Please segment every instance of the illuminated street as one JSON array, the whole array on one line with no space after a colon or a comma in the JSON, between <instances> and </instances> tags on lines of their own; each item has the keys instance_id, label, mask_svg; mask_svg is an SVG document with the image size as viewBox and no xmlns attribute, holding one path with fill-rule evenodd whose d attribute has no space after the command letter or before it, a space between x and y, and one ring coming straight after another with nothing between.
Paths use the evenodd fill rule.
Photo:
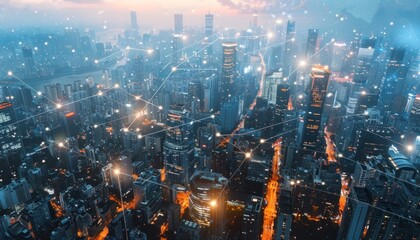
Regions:
<instances>
[{"instance_id":1,"label":"illuminated street","mask_svg":"<svg viewBox=\"0 0 420 240\"><path fill-rule=\"evenodd\" d=\"M271 240L273 237L275 227L274 225L277 214L277 206L278 198L280 190L279 181L280 177L279 175L279 171L281 152L281 139L274 144L273 143L274 153L272 163L271 176L267 184L267 188L265 198L267 204L264 209L263 229L261 237L262 240Z\"/></svg>"}]
</instances>

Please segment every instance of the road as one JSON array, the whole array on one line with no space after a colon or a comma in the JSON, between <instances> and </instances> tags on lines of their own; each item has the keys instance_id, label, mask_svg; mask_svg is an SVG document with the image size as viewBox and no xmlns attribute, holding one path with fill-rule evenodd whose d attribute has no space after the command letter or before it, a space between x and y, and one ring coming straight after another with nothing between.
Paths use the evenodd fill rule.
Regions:
<instances>
[{"instance_id":1,"label":"road","mask_svg":"<svg viewBox=\"0 0 420 240\"><path fill-rule=\"evenodd\" d=\"M277 214L277 206L278 198L280 190L279 181L280 178L279 173L279 167L281 152L281 138L273 145L274 151L272 162L272 167L271 176L268 182L267 187L265 199L267 204L264 210L263 229L261 237L262 240L269 240L273 239L274 232L275 226L275 221Z\"/></svg>"},{"instance_id":2,"label":"road","mask_svg":"<svg viewBox=\"0 0 420 240\"><path fill-rule=\"evenodd\" d=\"M335 149L333 141L332 142L331 137L332 133L327 131L327 127L326 126L324 131L325 135L326 147L327 163L329 164L337 162L335 155Z\"/></svg>"},{"instance_id":3,"label":"road","mask_svg":"<svg viewBox=\"0 0 420 240\"><path fill-rule=\"evenodd\" d=\"M341 171L338 167L337 172L341 177L341 192L339 200L339 215L336 222L338 224L340 224L342 215L344 211L345 206L349 191L348 186L348 178ZM335 163L337 162L334 142L331 139L332 133L327 131L327 126L324 131L325 135L326 146L327 164Z\"/></svg>"}]
</instances>

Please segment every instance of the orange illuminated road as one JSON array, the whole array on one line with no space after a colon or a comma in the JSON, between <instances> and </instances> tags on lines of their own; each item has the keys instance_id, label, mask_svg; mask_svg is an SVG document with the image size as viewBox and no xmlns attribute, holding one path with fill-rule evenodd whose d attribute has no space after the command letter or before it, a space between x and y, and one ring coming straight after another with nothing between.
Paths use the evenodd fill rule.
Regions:
<instances>
[{"instance_id":1,"label":"orange illuminated road","mask_svg":"<svg viewBox=\"0 0 420 240\"><path fill-rule=\"evenodd\" d=\"M339 215L336 222L338 224L340 224L342 215L343 214L348 194L348 179L345 178L347 177L342 176L340 169L339 170L338 168L337 173L341 175L341 192L339 200ZM327 162L328 164L337 162L335 155L336 155L335 151L334 144L331 139L331 137L332 133L327 131L326 127L324 131L325 135L326 147Z\"/></svg>"},{"instance_id":2,"label":"orange illuminated road","mask_svg":"<svg viewBox=\"0 0 420 240\"><path fill-rule=\"evenodd\" d=\"M53 198L51 201L50 199L50 203L55 212L55 216L58 218L63 216L63 210L61 206L58 203L57 204Z\"/></svg>"},{"instance_id":3,"label":"orange illuminated road","mask_svg":"<svg viewBox=\"0 0 420 240\"><path fill-rule=\"evenodd\" d=\"M325 135L326 147L326 152L328 164L337 162L336 157L335 159L335 154L334 145L331 139L332 132L327 132L327 128L326 127L324 131Z\"/></svg>"},{"instance_id":4,"label":"orange illuminated road","mask_svg":"<svg viewBox=\"0 0 420 240\"><path fill-rule=\"evenodd\" d=\"M176 203L181 205L181 217L185 212L186 208L188 208L189 204L189 198L190 192L188 191L184 192L178 192L176 198Z\"/></svg>"},{"instance_id":5,"label":"orange illuminated road","mask_svg":"<svg viewBox=\"0 0 420 240\"><path fill-rule=\"evenodd\" d=\"M270 180L268 181L265 199L267 204L264 210L263 229L261 237L262 240L272 240L274 233L274 229L275 219L277 215L277 204L279 192L280 191L279 182L280 177L278 173L279 173L279 167L281 147L281 139L275 143L273 147L274 149L274 153L272 163L272 170Z\"/></svg>"}]
</instances>

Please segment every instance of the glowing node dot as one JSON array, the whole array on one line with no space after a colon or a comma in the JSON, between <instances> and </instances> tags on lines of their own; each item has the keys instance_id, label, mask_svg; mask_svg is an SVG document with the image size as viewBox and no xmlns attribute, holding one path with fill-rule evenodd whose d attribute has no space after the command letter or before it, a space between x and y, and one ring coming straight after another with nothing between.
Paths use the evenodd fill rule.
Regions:
<instances>
[{"instance_id":1,"label":"glowing node dot","mask_svg":"<svg viewBox=\"0 0 420 240\"><path fill-rule=\"evenodd\" d=\"M58 145L59 147L63 147L65 145L61 142L59 142Z\"/></svg>"},{"instance_id":2,"label":"glowing node dot","mask_svg":"<svg viewBox=\"0 0 420 240\"><path fill-rule=\"evenodd\" d=\"M139 138L137 139L142 139L142 135L140 134L136 136Z\"/></svg>"},{"instance_id":3,"label":"glowing node dot","mask_svg":"<svg viewBox=\"0 0 420 240\"><path fill-rule=\"evenodd\" d=\"M216 135L216 137L221 137L221 133L219 132L217 132Z\"/></svg>"},{"instance_id":4,"label":"glowing node dot","mask_svg":"<svg viewBox=\"0 0 420 240\"><path fill-rule=\"evenodd\" d=\"M415 150L414 149L413 145L408 145L407 148L407 150L411 152L411 151Z\"/></svg>"},{"instance_id":5,"label":"glowing node dot","mask_svg":"<svg viewBox=\"0 0 420 240\"><path fill-rule=\"evenodd\" d=\"M172 67L172 72L174 72L178 69L176 67Z\"/></svg>"},{"instance_id":6,"label":"glowing node dot","mask_svg":"<svg viewBox=\"0 0 420 240\"><path fill-rule=\"evenodd\" d=\"M123 128L124 133L125 132L128 132L130 130L127 128Z\"/></svg>"},{"instance_id":7,"label":"glowing node dot","mask_svg":"<svg viewBox=\"0 0 420 240\"><path fill-rule=\"evenodd\" d=\"M119 175L121 173L120 170L121 169L115 169L114 172L114 174Z\"/></svg>"},{"instance_id":8,"label":"glowing node dot","mask_svg":"<svg viewBox=\"0 0 420 240\"><path fill-rule=\"evenodd\" d=\"M58 109L62 108L62 104L58 103L56 106L57 110Z\"/></svg>"},{"instance_id":9,"label":"glowing node dot","mask_svg":"<svg viewBox=\"0 0 420 240\"><path fill-rule=\"evenodd\" d=\"M115 88L119 88L121 86L119 84L115 84L114 87Z\"/></svg>"},{"instance_id":10,"label":"glowing node dot","mask_svg":"<svg viewBox=\"0 0 420 240\"><path fill-rule=\"evenodd\" d=\"M99 126L96 124L92 127L97 128Z\"/></svg>"},{"instance_id":11,"label":"glowing node dot","mask_svg":"<svg viewBox=\"0 0 420 240\"><path fill-rule=\"evenodd\" d=\"M260 139L260 143L265 143L265 139Z\"/></svg>"},{"instance_id":12,"label":"glowing node dot","mask_svg":"<svg viewBox=\"0 0 420 240\"><path fill-rule=\"evenodd\" d=\"M217 203L216 200L212 200L210 203L211 206L214 207L218 204Z\"/></svg>"},{"instance_id":13,"label":"glowing node dot","mask_svg":"<svg viewBox=\"0 0 420 240\"><path fill-rule=\"evenodd\" d=\"M251 154L252 153L249 152L245 153L245 157L248 158L252 157L251 156Z\"/></svg>"},{"instance_id":14,"label":"glowing node dot","mask_svg":"<svg viewBox=\"0 0 420 240\"><path fill-rule=\"evenodd\" d=\"M215 117L215 115L211 115L211 118L214 119Z\"/></svg>"},{"instance_id":15,"label":"glowing node dot","mask_svg":"<svg viewBox=\"0 0 420 240\"><path fill-rule=\"evenodd\" d=\"M163 107L161 106L158 107L159 110L163 110Z\"/></svg>"},{"instance_id":16,"label":"glowing node dot","mask_svg":"<svg viewBox=\"0 0 420 240\"><path fill-rule=\"evenodd\" d=\"M42 92L38 91L37 94L39 96L43 95L42 94Z\"/></svg>"},{"instance_id":17,"label":"glowing node dot","mask_svg":"<svg viewBox=\"0 0 420 240\"><path fill-rule=\"evenodd\" d=\"M8 71L7 75L8 73L8 76L13 76L13 72L12 71Z\"/></svg>"}]
</instances>

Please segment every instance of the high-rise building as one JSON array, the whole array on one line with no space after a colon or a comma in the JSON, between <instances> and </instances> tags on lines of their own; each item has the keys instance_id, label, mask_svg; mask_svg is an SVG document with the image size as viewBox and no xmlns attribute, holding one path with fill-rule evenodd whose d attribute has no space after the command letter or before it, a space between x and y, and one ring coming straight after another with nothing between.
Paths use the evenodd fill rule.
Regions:
<instances>
[{"instance_id":1,"label":"high-rise building","mask_svg":"<svg viewBox=\"0 0 420 240\"><path fill-rule=\"evenodd\" d=\"M205 17L205 31L206 37L210 37L213 33L213 21L214 17L213 14L206 14Z\"/></svg>"},{"instance_id":2,"label":"high-rise building","mask_svg":"<svg viewBox=\"0 0 420 240\"><path fill-rule=\"evenodd\" d=\"M353 187L350 192L350 195L347 201L344 213L343 212L342 220L340 224L340 228L338 234L337 239L361 239L365 226L366 220L368 216L369 211L371 202L371 197L369 192L365 188Z\"/></svg>"},{"instance_id":3,"label":"high-rise building","mask_svg":"<svg viewBox=\"0 0 420 240\"><path fill-rule=\"evenodd\" d=\"M221 79L219 91L219 97L221 103L229 101L233 96L235 92L236 67L236 53L237 43L229 42L224 42L223 45L222 68Z\"/></svg>"},{"instance_id":4,"label":"high-rise building","mask_svg":"<svg viewBox=\"0 0 420 240\"><path fill-rule=\"evenodd\" d=\"M274 124L278 124L274 126L274 132L275 134L279 134L283 129L283 124L279 123L284 122L285 118L285 112L288 108L288 106L290 95L290 90L289 85L285 84L279 84L278 86L277 84L277 89L276 100L274 110L274 120L275 120Z\"/></svg>"},{"instance_id":5,"label":"high-rise building","mask_svg":"<svg viewBox=\"0 0 420 240\"><path fill-rule=\"evenodd\" d=\"M385 75L383 79L382 78L381 91L379 97L379 102L378 106L382 113L401 113L405 104L403 94L406 79L407 71L408 70L403 62L405 53L405 49L401 48L396 48L391 50L390 58L389 58Z\"/></svg>"},{"instance_id":6,"label":"high-rise building","mask_svg":"<svg viewBox=\"0 0 420 240\"><path fill-rule=\"evenodd\" d=\"M419 129L420 127L420 94L416 94L415 99L411 107L409 115L409 121L412 126L416 129Z\"/></svg>"},{"instance_id":7,"label":"high-rise building","mask_svg":"<svg viewBox=\"0 0 420 240\"><path fill-rule=\"evenodd\" d=\"M226 194L225 190L227 182L227 179L220 174L216 173L197 171L191 179L191 185L190 183L191 192L189 198L189 212L194 221L204 226L210 227L210 236L222 236L225 227L226 207Z\"/></svg>"},{"instance_id":8,"label":"high-rise building","mask_svg":"<svg viewBox=\"0 0 420 240\"><path fill-rule=\"evenodd\" d=\"M136 204L136 208L142 211L142 215L144 216L148 223L150 223L157 213L161 205L161 200L160 177L160 171L156 170L150 170L141 173L138 179L134 182L133 187L134 197L134 201Z\"/></svg>"},{"instance_id":9,"label":"high-rise building","mask_svg":"<svg viewBox=\"0 0 420 240\"><path fill-rule=\"evenodd\" d=\"M263 206L264 202L263 198L256 196L250 196L247 201L244 209L242 226L241 235L241 239L247 240L256 239L260 237L261 228L263 219Z\"/></svg>"},{"instance_id":10,"label":"high-rise building","mask_svg":"<svg viewBox=\"0 0 420 240\"><path fill-rule=\"evenodd\" d=\"M287 25L286 34L286 41L285 46L283 71L284 75L287 76L293 71L292 67L293 67L294 60L294 56L296 51L295 36L296 32L295 31L295 21L288 21Z\"/></svg>"},{"instance_id":11,"label":"high-rise building","mask_svg":"<svg viewBox=\"0 0 420 240\"><path fill-rule=\"evenodd\" d=\"M311 89L308 101L308 107L305 116L305 121L303 133L302 138L302 147L306 150L316 150L319 145L320 135L322 132L321 125L321 121L324 103L327 91L329 81L330 71L327 66L315 65L311 71Z\"/></svg>"},{"instance_id":12,"label":"high-rise building","mask_svg":"<svg viewBox=\"0 0 420 240\"><path fill-rule=\"evenodd\" d=\"M319 47L318 36L319 30L317 29L309 29L308 34L306 49L306 53L305 55L307 59L315 55L316 52Z\"/></svg>"},{"instance_id":13,"label":"high-rise building","mask_svg":"<svg viewBox=\"0 0 420 240\"><path fill-rule=\"evenodd\" d=\"M364 162L368 156L385 155L391 145L392 138L396 136L396 130L390 127L382 125L369 125L364 126L360 132L358 139L356 154L356 159L361 162Z\"/></svg>"},{"instance_id":14,"label":"high-rise building","mask_svg":"<svg viewBox=\"0 0 420 240\"><path fill-rule=\"evenodd\" d=\"M112 183L115 189L120 190L123 196L124 196L132 189L133 183L133 179L131 175L133 172L132 164L132 160L131 153L127 150L125 150L121 152L119 157L114 161L114 164L113 169L119 169L120 173L118 175L115 171L111 173L111 177Z\"/></svg>"},{"instance_id":15,"label":"high-rise building","mask_svg":"<svg viewBox=\"0 0 420 240\"><path fill-rule=\"evenodd\" d=\"M8 102L1 102L0 105L0 184L5 185L11 182L12 179L18 175L17 171L21 161L19 155L22 149L22 144L20 132L18 128L17 120L15 114L12 104Z\"/></svg>"},{"instance_id":16,"label":"high-rise building","mask_svg":"<svg viewBox=\"0 0 420 240\"><path fill-rule=\"evenodd\" d=\"M343 66L343 62L345 57L346 49L347 48L346 43L336 42L334 42L332 49L331 69L331 71L336 72L340 72Z\"/></svg>"},{"instance_id":17,"label":"high-rise building","mask_svg":"<svg viewBox=\"0 0 420 240\"><path fill-rule=\"evenodd\" d=\"M134 30L138 30L137 14L136 11L131 11L130 13L130 17L131 29Z\"/></svg>"},{"instance_id":18,"label":"high-rise building","mask_svg":"<svg viewBox=\"0 0 420 240\"><path fill-rule=\"evenodd\" d=\"M370 67L372 64L372 60L374 52L376 40L374 39L363 39L360 44L357 57L355 60L353 83L350 88L349 98L347 105L347 114L354 114L356 110L357 106L357 102L361 92L365 91L366 87L366 83L368 79Z\"/></svg>"},{"instance_id":19,"label":"high-rise building","mask_svg":"<svg viewBox=\"0 0 420 240\"><path fill-rule=\"evenodd\" d=\"M172 57L174 64L178 63L182 57L183 55L183 36L180 34L175 34L173 35L172 46Z\"/></svg>"},{"instance_id":20,"label":"high-rise building","mask_svg":"<svg viewBox=\"0 0 420 240\"><path fill-rule=\"evenodd\" d=\"M166 172L166 180L169 185L178 184L186 186L189 182L189 180L193 173L195 164L194 157L193 126L188 123L189 112L186 110L180 111L174 110L170 110L167 115L167 127L166 136L164 144L164 161Z\"/></svg>"},{"instance_id":21,"label":"high-rise building","mask_svg":"<svg viewBox=\"0 0 420 240\"><path fill-rule=\"evenodd\" d=\"M174 17L174 34L177 34L182 35L183 33L183 15L181 14L175 14Z\"/></svg>"},{"instance_id":22,"label":"high-rise building","mask_svg":"<svg viewBox=\"0 0 420 240\"><path fill-rule=\"evenodd\" d=\"M205 28L206 44L208 44L213 41L213 22L214 18L213 14L206 14L205 17ZM207 50L206 48L207 54L208 56L212 56L213 52L213 48L212 45L208 45Z\"/></svg>"},{"instance_id":23,"label":"high-rise building","mask_svg":"<svg viewBox=\"0 0 420 240\"><path fill-rule=\"evenodd\" d=\"M25 77L30 77L35 75L35 65L32 48L28 47L23 47L22 50L24 61Z\"/></svg>"},{"instance_id":24,"label":"high-rise building","mask_svg":"<svg viewBox=\"0 0 420 240\"><path fill-rule=\"evenodd\" d=\"M279 201L279 209L277 221L276 226L275 239L278 240L286 240L290 239L290 235L291 231L293 218L292 203L292 193L293 192L288 189L282 189L280 193Z\"/></svg>"}]
</instances>

